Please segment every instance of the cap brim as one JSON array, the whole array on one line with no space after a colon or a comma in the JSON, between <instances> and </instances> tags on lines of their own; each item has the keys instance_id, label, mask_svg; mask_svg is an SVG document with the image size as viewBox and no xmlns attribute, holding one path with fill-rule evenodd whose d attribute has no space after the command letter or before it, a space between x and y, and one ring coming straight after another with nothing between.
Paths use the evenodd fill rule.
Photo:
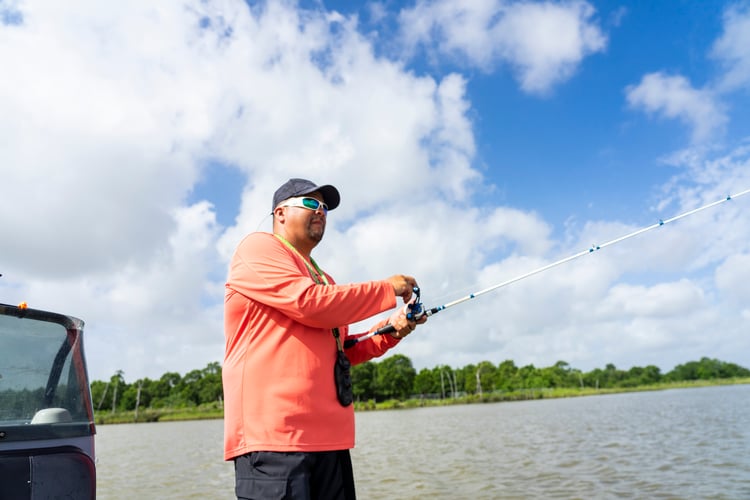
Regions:
<instances>
[{"instance_id":1,"label":"cap brim","mask_svg":"<svg viewBox=\"0 0 750 500\"><path fill-rule=\"evenodd\" d=\"M340 195L338 191L334 186L330 185L325 185L321 186L317 186L306 191L298 194L297 196L308 194L315 192L320 192L327 206L329 211L335 209L340 203Z\"/></svg>"}]
</instances>

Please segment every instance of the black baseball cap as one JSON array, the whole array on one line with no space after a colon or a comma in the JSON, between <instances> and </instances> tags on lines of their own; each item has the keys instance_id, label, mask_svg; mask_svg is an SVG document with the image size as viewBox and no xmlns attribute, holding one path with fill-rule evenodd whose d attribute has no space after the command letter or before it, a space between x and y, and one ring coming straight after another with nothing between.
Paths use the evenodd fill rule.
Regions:
<instances>
[{"instance_id":1,"label":"black baseball cap","mask_svg":"<svg viewBox=\"0 0 750 500\"><path fill-rule=\"evenodd\" d=\"M291 178L276 190L273 197L273 202L272 211L283 201L293 197L303 196L312 193L316 191L320 192L329 210L335 209L340 204L340 195L337 189L331 185L323 185L319 186L309 180L298 178Z\"/></svg>"}]
</instances>

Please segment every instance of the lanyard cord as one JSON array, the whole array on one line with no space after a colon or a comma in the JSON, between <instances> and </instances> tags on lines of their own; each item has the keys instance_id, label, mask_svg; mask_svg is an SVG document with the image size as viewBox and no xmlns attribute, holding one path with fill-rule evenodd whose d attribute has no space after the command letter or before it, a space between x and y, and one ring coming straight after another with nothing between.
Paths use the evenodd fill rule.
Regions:
<instances>
[{"instance_id":1,"label":"lanyard cord","mask_svg":"<svg viewBox=\"0 0 750 500\"><path fill-rule=\"evenodd\" d=\"M315 283L319 285L323 284L328 285L330 284L325 274L312 257L310 257L311 266L308 262L291 243L286 240L282 235L274 233L274 235L297 255L302 259L310 274ZM343 352L343 348L340 337L340 333L338 327L334 327L332 331L339 351Z\"/></svg>"}]
</instances>

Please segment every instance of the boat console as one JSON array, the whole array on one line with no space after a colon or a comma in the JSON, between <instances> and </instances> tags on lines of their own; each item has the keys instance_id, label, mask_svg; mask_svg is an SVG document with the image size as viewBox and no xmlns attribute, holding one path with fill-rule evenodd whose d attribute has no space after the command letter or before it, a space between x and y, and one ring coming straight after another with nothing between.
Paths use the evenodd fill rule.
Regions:
<instances>
[{"instance_id":1,"label":"boat console","mask_svg":"<svg viewBox=\"0 0 750 500\"><path fill-rule=\"evenodd\" d=\"M96 490L95 451L94 443L95 427L93 408L83 346L83 321L70 316L28 308L24 303L19 306L0 305L0 497L19 500L50 499L60 498L80 500L94 499Z\"/></svg>"}]
</instances>

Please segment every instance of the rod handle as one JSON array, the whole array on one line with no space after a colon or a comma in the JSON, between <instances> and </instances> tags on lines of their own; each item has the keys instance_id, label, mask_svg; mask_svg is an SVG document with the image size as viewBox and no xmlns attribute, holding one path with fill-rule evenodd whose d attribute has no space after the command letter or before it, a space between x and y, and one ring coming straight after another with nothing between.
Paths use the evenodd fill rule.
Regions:
<instances>
[{"instance_id":1,"label":"rod handle","mask_svg":"<svg viewBox=\"0 0 750 500\"><path fill-rule=\"evenodd\" d=\"M353 346L359 342L359 341L367 339L372 337L378 335L389 333L396 331L393 325L388 324L384 326L361 337L348 339L344 343L344 348L349 348Z\"/></svg>"},{"instance_id":2,"label":"rod handle","mask_svg":"<svg viewBox=\"0 0 750 500\"><path fill-rule=\"evenodd\" d=\"M381 335L383 334L395 332L396 330L394 326L390 324L388 324L372 332L373 337L375 335Z\"/></svg>"}]
</instances>

